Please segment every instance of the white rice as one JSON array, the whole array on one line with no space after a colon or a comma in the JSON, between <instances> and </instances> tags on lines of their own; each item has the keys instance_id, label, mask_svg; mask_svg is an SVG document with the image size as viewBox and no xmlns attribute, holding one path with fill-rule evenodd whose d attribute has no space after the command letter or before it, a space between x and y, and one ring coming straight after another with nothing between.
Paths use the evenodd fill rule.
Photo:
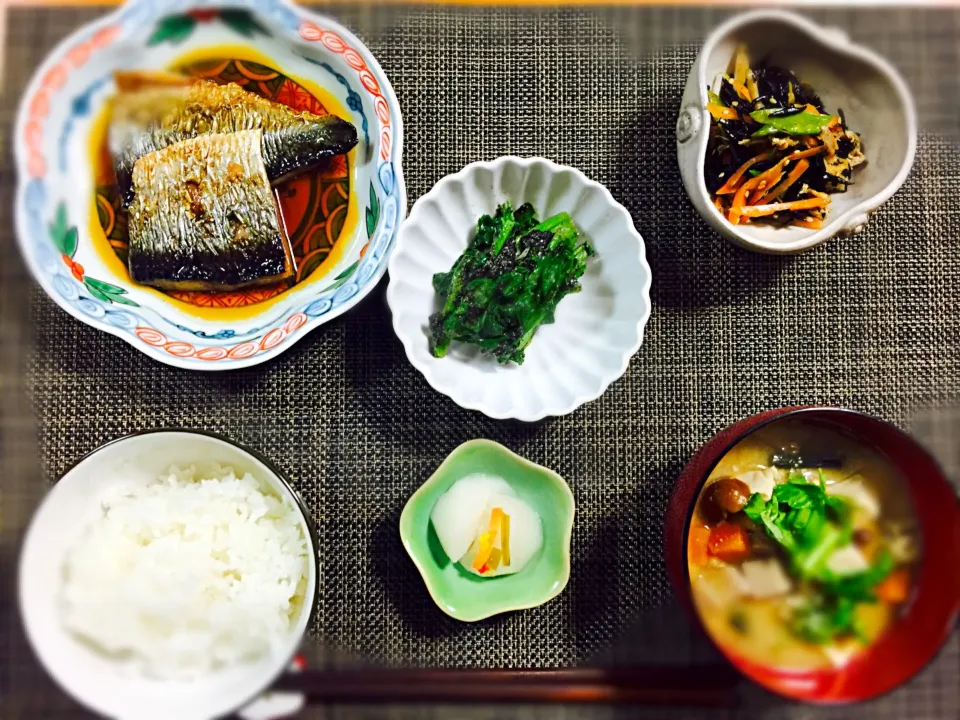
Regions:
<instances>
[{"instance_id":1,"label":"white rice","mask_svg":"<svg viewBox=\"0 0 960 720\"><path fill-rule=\"evenodd\" d=\"M144 674L159 678L192 678L222 667L259 659L287 641L292 623L303 602L308 560L307 546L296 509L264 491L249 473L238 479L231 468L213 465L205 467L173 468L155 481L127 482L103 501L104 513L67 556L62 597L63 621L69 630L110 655L133 662Z\"/></svg>"}]
</instances>

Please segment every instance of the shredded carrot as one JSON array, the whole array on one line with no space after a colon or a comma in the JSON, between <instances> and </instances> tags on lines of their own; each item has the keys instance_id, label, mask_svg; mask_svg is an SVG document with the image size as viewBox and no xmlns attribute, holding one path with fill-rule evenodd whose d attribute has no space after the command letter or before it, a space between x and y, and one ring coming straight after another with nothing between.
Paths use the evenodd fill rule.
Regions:
<instances>
[{"instance_id":1,"label":"shredded carrot","mask_svg":"<svg viewBox=\"0 0 960 720\"><path fill-rule=\"evenodd\" d=\"M731 82L732 85L737 92L741 99L742 99L750 103L751 99L750 94L745 85L736 79L732 79Z\"/></svg>"},{"instance_id":2,"label":"shredded carrot","mask_svg":"<svg viewBox=\"0 0 960 720\"><path fill-rule=\"evenodd\" d=\"M812 114L819 115L820 113L813 105L808 103L805 108L805 112Z\"/></svg>"},{"instance_id":3,"label":"shredded carrot","mask_svg":"<svg viewBox=\"0 0 960 720\"><path fill-rule=\"evenodd\" d=\"M807 159L803 158L793 167L784 180L756 199L752 204L763 204L777 199L803 175L809 167L810 163Z\"/></svg>"},{"instance_id":4,"label":"shredded carrot","mask_svg":"<svg viewBox=\"0 0 960 720\"><path fill-rule=\"evenodd\" d=\"M720 119L739 120L740 116L734 108L712 103L707 105L707 109L715 119Z\"/></svg>"},{"instance_id":5,"label":"shredded carrot","mask_svg":"<svg viewBox=\"0 0 960 720\"><path fill-rule=\"evenodd\" d=\"M751 191L759 184L761 176L757 176L747 181L740 186L733 199L729 215L730 222L734 224L739 224L741 214L740 210L746 205Z\"/></svg>"},{"instance_id":6,"label":"shredded carrot","mask_svg":"<svg viewBox=\"0 0 960 720\"><path fill-rule=\"evenodd\" d=\"M740 216L751 218L766 216L781 212L802 210L825 207L828 203L827 199L819 197L812 198L784 203L778 203L748 206L735 208Z\"/></svg>"},{"instance_id":7,"label":"shredded carrot","mask_svg":"<svg viewBox=\"0 0 960 720\"><path fill-rule=\"evenodd\" d=\"M876 588L877 596L882 600L891 604L900 604L906 601L909 594L910 584L910 575L907 569L901 568L888 575Z\"/></svg>"},{"instance_id":8,"label":"shredded carrot","mask_svg":"<svg viewBox=\"0 0 960 720\"><path fill-rule=\"evenodd\" d=\"M729 216L730 222L738 224L742 215L749 217L756 216L741 213L737 210L748 204L749 192L760 186L768 187L778 182L786 166L789 162L813 156L823 152L826 148L821 146L800 151L795 151L784 157L775 165L760 175L741 185L734 198Z\"/></svg>"},{"instance_id":9,"label":"shredded carrot","mask_svg":"<svg viewBox=\"0 0 960 720\"><path fill-rule=\"evenodd\" d=\"M751 167L758 163L771 158L771 153L766 152L757 155L750 158L739 167L716 193L718 195L734 193L745 174Z\"/></svg>"},{"instance_id":10,"label":"shredded carrot","mask_svg":"<svg viewBox=\"0 0 960 720\"><path fill-rule=\"evenodd\" d=\"M695 527L690 529L690 534L688 540L688 552L689 562L693 565L699 567L703 566L707 563L709 555L709 549L710 529L703 527Z\"/></svg>"}]
</instances>

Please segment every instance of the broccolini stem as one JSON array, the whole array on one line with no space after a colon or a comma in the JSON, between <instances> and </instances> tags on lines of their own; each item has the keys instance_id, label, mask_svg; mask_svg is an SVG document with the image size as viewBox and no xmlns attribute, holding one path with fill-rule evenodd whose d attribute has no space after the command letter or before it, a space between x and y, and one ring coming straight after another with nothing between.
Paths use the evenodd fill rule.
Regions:
<instances>
[{"instance_id":1,"label":"broccolini stem","mask_svg":"<svg viewBox=\"0 0 960 720\"><path fill-rule=\"evenodd\" d=\"M537 231L543 231L552 232L561 225L572 224L572 219L567 212L561 212L543 221L532 230Z\"/></svg>"},{"instance_id":2,"label":"broccolini stem","mask_svg":"<svg viewBox=\"0 0 960 720\"><path fill-rule=\"evenodd\" d=\"M503 218L500 231L494 243L493 251L493 255L498 255L501 251L511 235L516 224L512 210L507 203L506 208L503 214Z\"/></svg>"}]
</instances>

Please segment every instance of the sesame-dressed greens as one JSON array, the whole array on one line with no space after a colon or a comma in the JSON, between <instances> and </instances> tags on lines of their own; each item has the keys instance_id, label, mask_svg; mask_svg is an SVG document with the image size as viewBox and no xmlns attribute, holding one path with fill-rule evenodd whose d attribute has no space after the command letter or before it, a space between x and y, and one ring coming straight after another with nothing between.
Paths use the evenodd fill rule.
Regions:
<instances>
[{"instance_id":1,"label":"sesame-dressed greens","mask_svg":"<svg viewBox=\"0 0 960 720\"><path fill-rule=\"evenodd\" d=\"M485 215L480 218L475 236L449 272L435 274L432 284L443 302L442 309L430 317L433 355L444 358L452 342L473 344L502 363L524 361L525 350L541 325L552 322L557 305L566 295L580 291L579 281L594 250L581 236L571 217L564 211L540 223L531 204L524 204L514 212L509 202L499 206L494 216Z\"/></svg>"}]
</instances>

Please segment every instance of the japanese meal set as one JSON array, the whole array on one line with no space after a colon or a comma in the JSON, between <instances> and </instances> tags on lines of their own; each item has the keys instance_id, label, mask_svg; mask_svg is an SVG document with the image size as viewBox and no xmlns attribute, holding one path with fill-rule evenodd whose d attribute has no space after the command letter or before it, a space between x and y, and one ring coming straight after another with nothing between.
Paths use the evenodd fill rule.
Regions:
<instances>
[{"instance_id":1,"label":"japanese meal set","mask_svg":"<svg viewBox=\"0 0 960 720\"><path fill-rule=\"evenodd\" d=\"M384 72L359 40L337 24L281 2L192 3L135 1L67 40L37 72L19 116L17 223L22 252L44 290L73 316L118 336L158 360L188 370L231 369L274 358L309 331L354 306L390 268L388 303L407 356L435 389L492 417L531 421L568 413L603 394L639 349L650 310L651 272L632 218L603 187L574 170L537 158L501 158L444 178L406 214L400 109ZM256 453L209 434L171 430L124 437L86 456L51 490L29 529L21 560L21 606L31 644L58 682L88 706L113 717L214 717L242 705L280 673L305 631L317 590L318 549L306 509L281 473ZM788 696L842 702L877 695L910 677L938 650L960 607L957 578L937 584L929 568L960 559L956 496L936 465L910 437L883 422L842 410L785 409L750 418L711 440L680 477L665 523L667 560L675 587L715 645L749 677ZM811 23L784 13L759 13L732 20L706 48L728 53L726 63L706 83L698 60L694 109L682 108L677 131L681 173L697 209L714 225L766 233L762 251L796 251L825 240L895 191L902 176L850 207L837 200L868 181L875 138L856 98L842 109L783 55L751 45L752 27L779 24L794 39L813 32ZM441 611L464 622L538 606L563 592L570 574L570 540L575 528L573 493L561 477L486 440L461 445L409 501L400 519L400 539ZM869 51L859 49L860 59L886 75L904 119L903 162L909 170L915 139L913 109L897 75ZM900 659L881 673L866 672L896 654Z\"/></svg>"}]
</instances>

